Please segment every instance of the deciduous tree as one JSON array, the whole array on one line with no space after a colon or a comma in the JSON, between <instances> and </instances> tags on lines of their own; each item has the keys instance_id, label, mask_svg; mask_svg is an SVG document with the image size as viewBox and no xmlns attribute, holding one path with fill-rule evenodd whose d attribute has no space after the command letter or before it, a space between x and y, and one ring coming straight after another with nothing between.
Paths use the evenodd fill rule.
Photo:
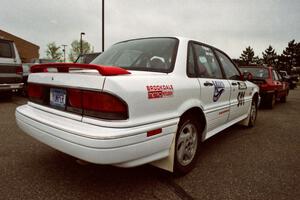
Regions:
<instances>
[{"instance_id":1,"label":"deciduous tree","mask_svg":"<svg viewBox=\"0 0 300 200\"><path fill-rule=\"evenodd\" d=\"M52 59L59 61L61 60L62 56L62 52L59 46L57 46L55 42L50 42L52 43L47 44L47 47L46 52L47 58Z\"/></svg>"},{"instance_id":2,"label":"deciduous tree","mask_svg":"<svg viewBox=\"0 0 300 200\"><path fill-rule=\"evenodd\" d=\"M74 40L71 44L71 49L69 54L69 58L72 62L76 61L76 60L80 54L80 41L76 40ZM82 43L82 52L83 54L90 53L91 53L91 46L88 42L83 40Z\"/></svg>"}]
</instances>

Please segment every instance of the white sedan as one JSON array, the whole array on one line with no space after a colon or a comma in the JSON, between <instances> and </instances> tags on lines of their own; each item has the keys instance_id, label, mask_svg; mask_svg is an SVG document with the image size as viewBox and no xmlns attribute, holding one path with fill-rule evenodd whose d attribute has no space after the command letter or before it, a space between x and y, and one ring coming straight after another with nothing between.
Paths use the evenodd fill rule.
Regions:
<instances>
[{"instance_id":1,"label":"white sedan","mask_svg":"<svg viewBox=\"0 0 300 200\"><path fill-rule=\"evenodd\" d=\"M179 174L184 174L190 171L194 166L199 153L201 143L215 134L232 125L239 122L251 127L255 123L259 98L257 86L247 80L224 52L218 49L191 39L170 37L158 37L129 40L117 43L100 55L90 64L57 63L36 65L31 68L31 73L28 80L29 84L28 92L29 100L26 105L19 106L16 110L16 118L18 126L25 132L40 141L58 150L85 161L100 164L106 164L124 167L132 167L148 163Z\"/></svg>"}]
</instances>

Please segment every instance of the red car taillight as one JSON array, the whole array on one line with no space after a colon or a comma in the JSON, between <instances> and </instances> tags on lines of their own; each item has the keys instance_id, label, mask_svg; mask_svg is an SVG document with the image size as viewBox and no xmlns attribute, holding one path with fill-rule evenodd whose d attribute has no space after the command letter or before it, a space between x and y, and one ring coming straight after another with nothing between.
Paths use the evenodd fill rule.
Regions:
<instances>
[{"instance_id":1,"label":"red car taillight","mask_svg":"<svg viewBox=\"0 0 300 200\"><path fill-rule=\"evenodd\" d=\"M64 110L75 113L83 115L112 120L123 120L128 118L128 106L123 100L116 96L108 93L96 91L91 91L68 88L66 96L67 96L67 102L66 106ZM50 86L47 86L38 84L28 83L28 94L30 101L43 104L45 105L49 105L49 95L50 89L49 91Z\"/></svg>"},{"instance_id":2,"label":"red car taillight","mask_svg":"<svg viewBox=\"0 0 300 200\"><path fill-rule=\"evenodd\" d=\"M101 118L106 119L110 119L119 120L128 118L128 111L126 103L119 98L111 94L106 93L102 92L93 91L89 91L73 89L68 89L68 105L67 110L72 112L81 113L84 115Z\"/></svg>"},{"instance_id":3,"label":"red car taillight","mask_svg":"<svg viewBox=\"0 0 300 200\"><path fill-rule=\"evenodd\" d=\"M44 92L44 87L41 85L29 83L28 86L28 95L31 100L35 101L38 100L36 101L41 101L43 100Z\"/></svg>"},{"instance_id":4,"label":"red car taillight","mask_svg":"<svg viewBox=\"0 0 300 200\"><path fill-rule=\"evenodd\" d=\"M21 75L23 74L23 70L22 66L18 66L16 69L16 74Z\"/></svg>"}]
</instances>

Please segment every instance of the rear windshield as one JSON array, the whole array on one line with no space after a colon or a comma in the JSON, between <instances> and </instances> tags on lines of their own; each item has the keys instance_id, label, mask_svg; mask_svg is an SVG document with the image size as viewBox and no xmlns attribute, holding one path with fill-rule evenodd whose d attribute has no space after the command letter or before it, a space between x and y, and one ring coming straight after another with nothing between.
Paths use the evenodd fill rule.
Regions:
<instances>
[{"instance_id":1,"label":"rear windshield","mask_svg":"<svg viewBox=\"0 0 300 200\"><path fill-rule=\"evenodd\" d=\"M178 43L178 40L174 38L149 38L145 39L140 39L127 41L115 44L96 58L90 63L95 64L110 66L117 66L122 68L131 70L150 71L165 72L167 73L172 71L175 62Z\"/></svg>"},{"instance_id":2,"label":"rear windshield","mask_svg":"<svg viewBox=\"0 0 300 200\"><path fill-rule=\"evenodd\" d=\"M253 75L253 79L254 78L264 79L269 77L269 73L267 69L263 68L255 68L253 67L249 68L243 67L239 69L243 72L249 72Z\"/></svg>"},{"instance_id":3,"label":"rear windshield","mask_svg":"<svg viewBox=\"0 0 300 200\"><path fill-rule=\"evenodd\" d=\"M8 58L12 58L13 57L11 49L11 45L10 42L4 41L0 41L0 57Z\"/></svg>"}]
</instances>

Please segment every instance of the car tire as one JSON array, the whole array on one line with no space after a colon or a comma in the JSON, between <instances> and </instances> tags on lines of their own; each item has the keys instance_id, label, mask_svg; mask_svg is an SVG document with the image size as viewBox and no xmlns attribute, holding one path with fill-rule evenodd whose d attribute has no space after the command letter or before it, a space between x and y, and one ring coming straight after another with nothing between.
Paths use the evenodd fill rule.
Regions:
<instances>
[{"instance_id":1,"label":"car tire","mask_svg":"<svg viewBox=\"0 0 300 200\"><path fill-rule=\"evenodd\" d=\"M0 99L9 100L12 98L12 91L4 91L6 92L1 92L1 96L2 98Z\"/></svg>"},{"instance_id":2,"label":"car tire","mask_svg":"<svg viewBox=\"0 0 300 200\"><path fill-rule=\"evenodd\" d=\"M248 127L254 127L256 121L257 115L257 101L254 99L253 98L251 105L249 116Z\"/></svg>"},{"instance_id":3,"label":"car tire","mask_svg":"<svg viewBox=\"0 0 300 200\"><path fill-rule=\"evenodd\" d=\"M287 98L287 94L286 94L280 98L280 102L285 103Z\"/></svg>"},{"instance_id":4,"label":"car tire","mask_svg":"<svg viewBox=\"0 0 300 200\"><path fill-rule=\"evenodd\" d=\"M201 143L201 131L202 129L200 124L195 118L195 117L190 114L189 114L182 117L179 123L177 132L176 136L175 145L174 167L174 171L175 175L180 176L184 175L191 171L194 167L198 157Z\"/></svg>"},{"instance_id":5,"label":"car tire","mask_svg":"<svg viewBox=\"0 0 300 200\"><path fill-rule=\"evenodd\" d=\"M275 106L276 100L276 96L277 95L273 94L272 95L269 99L268 104L268 108L273 109Z\"/></svg>"}]
</instances>

